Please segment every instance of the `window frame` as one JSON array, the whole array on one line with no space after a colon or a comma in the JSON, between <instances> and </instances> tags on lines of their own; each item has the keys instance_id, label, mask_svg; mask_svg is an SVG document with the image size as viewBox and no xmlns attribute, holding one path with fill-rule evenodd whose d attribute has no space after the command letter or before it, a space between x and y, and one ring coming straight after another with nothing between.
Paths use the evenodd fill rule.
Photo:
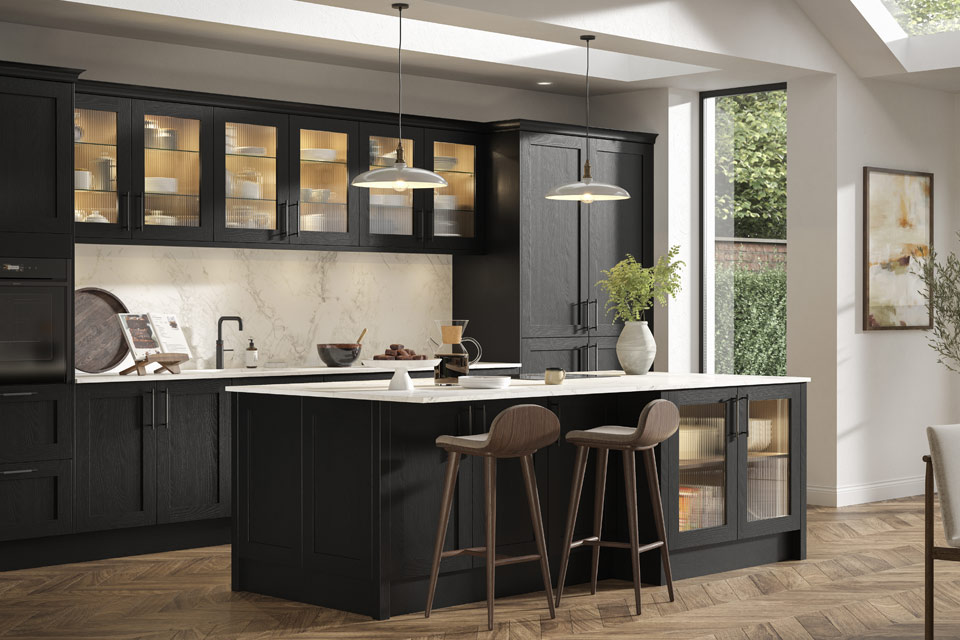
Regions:
<instances>
[{"instance_id":1,"label":"window frame","mask_svg":"<svg viewBox=\"0 0 960 640\"><path fill-rule=\"evenodd\" d=\"M773 83L699 92L699 163L698 167L699 213L699 271L700 293L699 326L700 330L699 343L699 373L705 372L706 356L706 306L707 284L705 278L707 265L704 258L706 246L705 227L705 201L704 178L705 174L704 165L705 161L704 142L705 123L704 118L704 104L707 99L735 95L775 91L788 91L788 82Z\"/></svg>"}]
</instances>

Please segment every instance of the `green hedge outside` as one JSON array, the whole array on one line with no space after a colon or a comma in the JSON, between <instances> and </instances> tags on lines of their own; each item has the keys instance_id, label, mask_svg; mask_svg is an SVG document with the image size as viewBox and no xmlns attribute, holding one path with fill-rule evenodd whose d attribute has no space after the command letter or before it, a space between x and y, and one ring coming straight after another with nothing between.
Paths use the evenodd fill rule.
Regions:
<instances>
[{"instance_id":1,"label":"green hedge outside","mask_svg":"<svg viewBox=\"0 0 960 640\"><path fill-rule=\"evenodd\" d=\"M719 373L731 373L747 375L786 375L786 269L780 266L749 268L741 263L728 266L718 265L716 275L716 291L715 327L716 331L715 370ZM724 302L733 299L732 307Z\"/></svg>"}]
</instances>

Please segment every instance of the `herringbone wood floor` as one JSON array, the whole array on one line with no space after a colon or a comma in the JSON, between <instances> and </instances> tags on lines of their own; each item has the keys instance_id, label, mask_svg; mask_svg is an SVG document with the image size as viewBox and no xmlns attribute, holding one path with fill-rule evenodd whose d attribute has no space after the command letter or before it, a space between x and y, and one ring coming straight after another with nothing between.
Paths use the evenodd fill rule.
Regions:
<instances>
[{"instance_id":1,"label":"herringbone wood floor","mask_svg":"<svg viewBox=\"0 0 960 640\"><path fill-rule=\"evenodd\" d=\"M555 621L548 618L541 593L497 601L497 628L488 633L484 603L439 610L428 620L417 614L379 622L357 615L244 593L229 591L229 547L217 547L12 572L0 573L0 638L81 639L122 638L166 639L363 638L462 640L552 638L584 640L595 638L682 638L709 640L856 638L922 638L922 499L912 498L839 509L809 508L809 560L748 569L679 582L676 603L666 602L665 587L645 588L643 616L632 616L627 604L633 600L629 583L606 581L597 597L581 586L570 588ZM938 562L937 638L960 638L960 562Z\"/></svg>"}]
</instances>

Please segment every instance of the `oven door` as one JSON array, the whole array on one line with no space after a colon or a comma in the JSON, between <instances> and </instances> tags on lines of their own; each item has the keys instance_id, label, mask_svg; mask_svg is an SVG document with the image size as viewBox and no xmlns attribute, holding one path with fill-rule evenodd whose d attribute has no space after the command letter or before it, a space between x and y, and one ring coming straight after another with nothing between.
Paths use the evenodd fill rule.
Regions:
<instances>
[{"instance_id":1,"label":"oven door","mask_svg":"<svg viewBox=\"0 0 960 640\"><path fill-rule=\"evenodd\" d=\"M69 288L65 282L0 281L0 384L18 384L40 382L64 382L67 378L67 315Z\"/></svg>"}]
</instances>

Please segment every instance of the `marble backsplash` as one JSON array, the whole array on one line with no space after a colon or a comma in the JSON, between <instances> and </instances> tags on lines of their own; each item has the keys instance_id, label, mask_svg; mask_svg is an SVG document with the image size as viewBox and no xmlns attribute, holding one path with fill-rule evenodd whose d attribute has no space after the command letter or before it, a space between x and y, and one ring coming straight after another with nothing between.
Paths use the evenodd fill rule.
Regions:
<instances>
[{"instance_id":1,"label":"marble backsplash","mask_svg":"<svg viewBox=\"0 0 960 640\"><path fill-rule=\"evenodd\" d=\"M319 342L354 342L364 327L368 329L361 358L369 358L396 341L421 350L436 332L434 319L450 317L452 306L452 258L448 255L297 251L246 249L124 246L80 244L76 246L76 287L98 287L114 293L132 312L176 313L194 356L185 368L214 368L218 317L233 314L243 318L244 331L238 331L235 323L224 323L224 346L236 350L225 354L225 367L242 367L247 338L253 338L259 350L260 364L283 363L287 366L316 366L321 364L315 346Z\"/></svg>"}]
</instances>

